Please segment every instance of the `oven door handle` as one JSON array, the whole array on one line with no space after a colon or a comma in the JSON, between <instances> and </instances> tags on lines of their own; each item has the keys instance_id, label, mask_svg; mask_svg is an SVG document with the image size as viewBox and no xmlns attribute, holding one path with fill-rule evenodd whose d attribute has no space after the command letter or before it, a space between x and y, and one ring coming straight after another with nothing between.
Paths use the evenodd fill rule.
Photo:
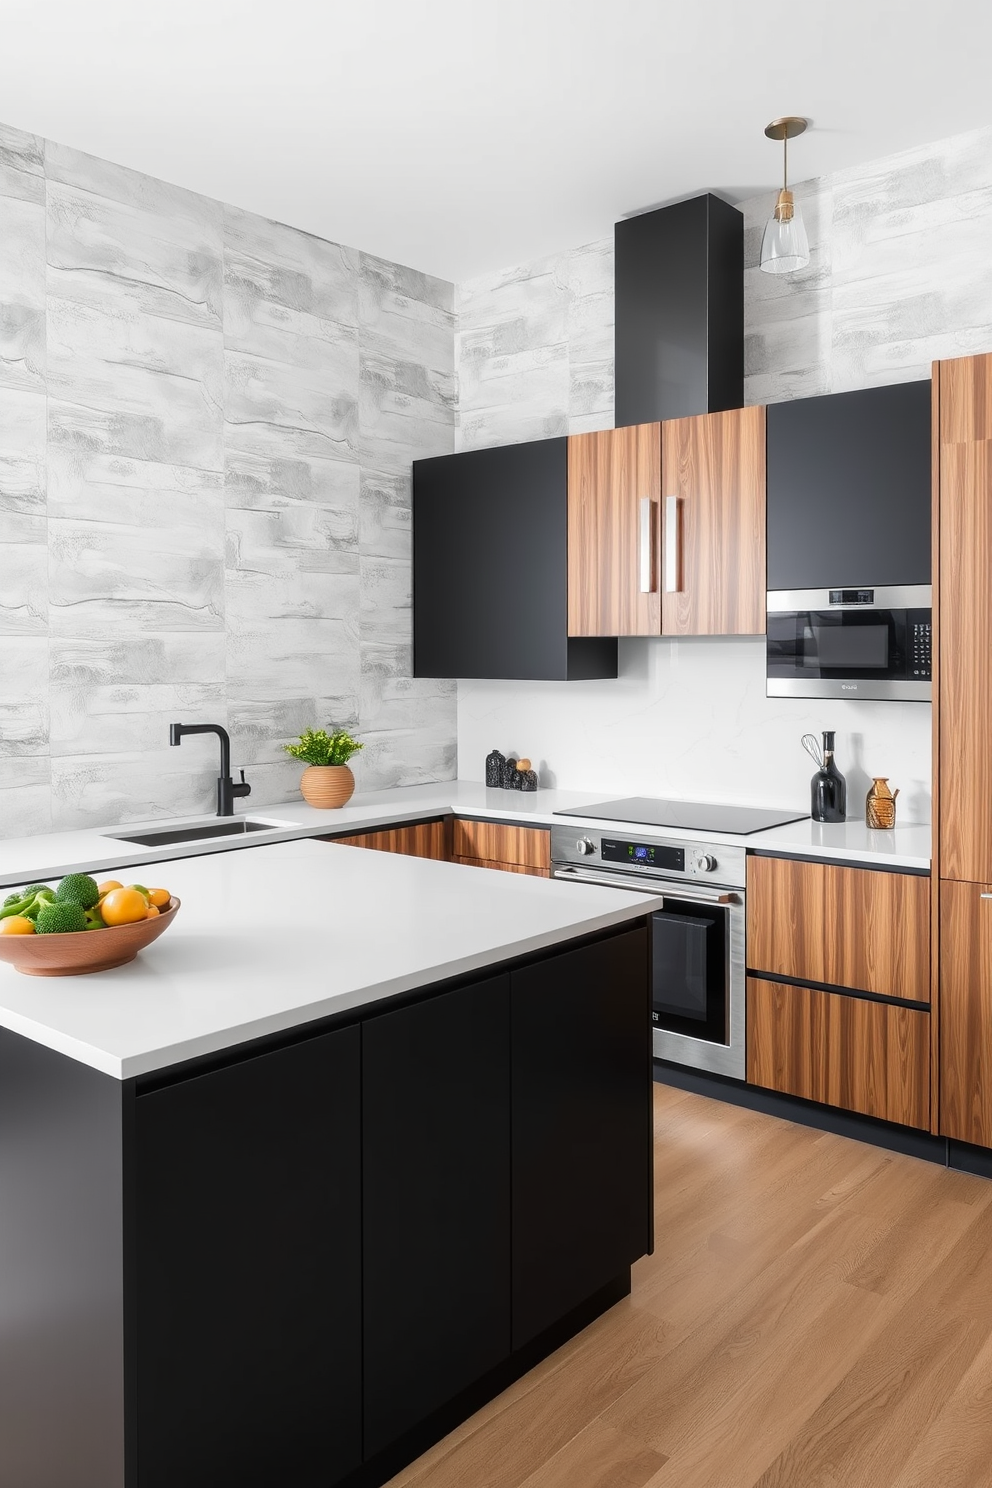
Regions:
<instances>
[{"instance_id":1,"label":"oven door handle","mask_svg":"<svg viewBox=\"0 0 992 1488\"><path fill-rule=\"evenodd\" d=\"M555 866L552 876L557 879L570 880L630 890L676 901L680 899L689 902L717 905L729 905L741 902L741 895L732 892L715 890L709 891L677 883L658 884L654 881L623 874L599 873L577 867Z\"/></svg>"}]
</instances>

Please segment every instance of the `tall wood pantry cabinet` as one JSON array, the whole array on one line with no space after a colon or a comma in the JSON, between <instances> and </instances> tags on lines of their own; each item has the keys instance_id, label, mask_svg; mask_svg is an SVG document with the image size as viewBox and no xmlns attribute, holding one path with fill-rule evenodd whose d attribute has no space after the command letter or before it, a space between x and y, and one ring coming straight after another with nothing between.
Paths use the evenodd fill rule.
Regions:
<instances>
[{"instance_id":1,"label":"tall wood pantry cabinet","mask_svg":"<svg viewBox=\"0 0 992 1488\"><path fill-rule=\"evenodd\" d=\"M934 364L936 476L935 675L935 727L934 868L939 894L938 935L940 975L935 991L939 1008L939 1130L944 1136L992 1147L992 679L990 675L992 632L992 356L984 355Z\"/></svg>"},{"instance_id":2,"label":"tall wood pantry cabinet","mask_svg":"<svg viewBox=\"0 0 992 1488\"><path fill-rule=\"evenodd\" d=\"M568 440L568 615L570 636L637 635L745 635L765 631L765 409L753 407L572 436Z\"/></svg>"}]
</instances>

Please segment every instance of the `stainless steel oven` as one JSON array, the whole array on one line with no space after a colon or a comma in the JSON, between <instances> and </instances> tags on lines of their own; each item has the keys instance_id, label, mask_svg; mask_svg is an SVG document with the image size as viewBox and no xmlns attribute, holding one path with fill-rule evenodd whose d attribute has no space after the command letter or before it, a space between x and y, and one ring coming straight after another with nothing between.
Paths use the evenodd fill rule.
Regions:
<instances>
[{"instance_id":1,"label":"stainless steel oven","mask_svg":"<svg viewBox=\"0 0 992 1488\"><path fill-rule=\"evenodd\" d=\"M870 587L768 592L767 599L767 696L833 699L931 701L931 585L896 587Z\"/></svg>"},{"instance_id":2,"label":"stainless steel oven","mask_svg":"<svg viewBox=\"0 0 992 1488\"><path fill-rule=\"evenodd\" d=\"M552 876L559 880L632 889L658 895L658 907L649 917L654 1057L744 1080L746 1073L745 1046L745 850L704 841L687 841L649 834L554 826L551 835Z\"/></svg>"}]
</instances>

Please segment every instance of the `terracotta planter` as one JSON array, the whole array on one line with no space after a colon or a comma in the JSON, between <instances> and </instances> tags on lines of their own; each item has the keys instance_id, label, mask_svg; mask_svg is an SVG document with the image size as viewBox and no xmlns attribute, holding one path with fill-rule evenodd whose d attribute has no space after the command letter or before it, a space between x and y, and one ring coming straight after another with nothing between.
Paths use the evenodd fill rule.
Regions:
<instances>
[{"instance_id":1,"label":"terracotta planter","mask_svg":"<svg viewBox=\"0 0 992 1488\"><path fill-rule=\"evenodd\" d=\"M348 765L328 766L310 766L306 767L300 781L301 794L308 804L319 809L340 808L349 800L355 790L355 779Z\"/></svg>"}]
</instances>

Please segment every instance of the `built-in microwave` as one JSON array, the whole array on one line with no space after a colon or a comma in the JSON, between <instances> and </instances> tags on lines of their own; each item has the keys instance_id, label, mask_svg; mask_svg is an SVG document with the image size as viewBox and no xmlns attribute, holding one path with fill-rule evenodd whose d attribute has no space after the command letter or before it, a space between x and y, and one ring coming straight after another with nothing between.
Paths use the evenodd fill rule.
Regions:
<instances>
[{"instance_id":1,"label":"built-in microwave","mask_svg":"<svg viewBox=\"0 0 992 1488\"><path fill-rule=\"evenodd\" d=\"M781 591L770 591L767 596L767 696L782 697L925 701L931 700L931 585L916 585Z\"/></svg>"}]
</instances>

